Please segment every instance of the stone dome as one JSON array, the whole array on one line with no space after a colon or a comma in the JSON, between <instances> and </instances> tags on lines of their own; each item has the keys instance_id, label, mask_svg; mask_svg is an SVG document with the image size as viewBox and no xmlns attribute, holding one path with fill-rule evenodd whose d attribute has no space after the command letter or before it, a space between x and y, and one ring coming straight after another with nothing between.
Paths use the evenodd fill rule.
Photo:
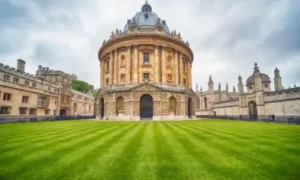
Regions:
<instances>
[{"instance_id":1,"label":"stone dome","mask_svg":"<svg viewBox=\"0 0 300 180\"><path fill-rule=\"evenodd\" d=\"M260 73L259 69L257 65L257 63L255 63L254 71L253 75L252 75L248 78L246 82L246 86L252 85L255 84L255 72L259 72L260 74L261 80L262 78L262 83L271 83L269 76L263 73Z\"/></svg>"},{"instance_id":2,"label":"stone dome","mask_svg":"<svg viewBox=\"0 0 300 180\"><path fill-rule=\"evenodd\" d=\"M248 85L252 85L255 84L255 75L254 74L252 75L247 79L246 83L247 87ZM271 83L269 76L265 74L261 73L260 76L262 80L263 83Z\"/></svg>"},{"instance_id":3,"label":"stone dome","mask_svg":"<svg viewBox=\"0 0 300 180\"><path fill-rule=\"evenodd\" d=\"M141 12L137 12L135 16L131 19L128 20L126 26L125 24L124 32L128 32L129 29L140 28L160 28L167 33L169 33L169 29L167 25L165 20L161 20L155 12L152 12L152 7L148 3L146 0L146 2L142 7Z\"/></svg>"}]
</instances>

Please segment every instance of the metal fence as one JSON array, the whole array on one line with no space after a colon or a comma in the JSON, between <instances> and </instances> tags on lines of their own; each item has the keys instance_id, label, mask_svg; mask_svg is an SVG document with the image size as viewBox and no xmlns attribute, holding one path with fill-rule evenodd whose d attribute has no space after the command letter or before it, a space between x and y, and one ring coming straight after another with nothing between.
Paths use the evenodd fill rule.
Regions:
<instances>
[{"instance_id":1,"label":"metal fence","mask_svg":"<svg viewBox=\"0 0 300 180\"><path fill-rule=\"evenodd\" d=\"M23 117L17 116L0 116L0 124L17 123L33 122L50 121L57 121L74 120L91 119L95 119L95 116L30 116L26 117L22 116Z\"/></svg>"},{"instance_id":2,"label":"metal fence","mask_svg":"<svg viewBox=\"0 0 300 180\"><path fill-rule=\"evenodd\" d=\"M273 119L272 116L262 116L252 117L245 115L234 116L232 115L198 115L195 117L200 118L218 119L231 120L237 120L252 121L269 122L285 123L292 124L300 124L300 116L275 116Z\"/></svg>"}]
</instances>

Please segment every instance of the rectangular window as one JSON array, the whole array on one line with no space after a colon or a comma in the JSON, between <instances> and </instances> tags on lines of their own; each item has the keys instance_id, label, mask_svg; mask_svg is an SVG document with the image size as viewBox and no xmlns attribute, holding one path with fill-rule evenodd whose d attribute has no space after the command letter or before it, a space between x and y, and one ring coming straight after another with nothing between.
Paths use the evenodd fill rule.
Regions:
<instances>
[{"instance_id":1,"label":"rectangular window","mask_svg":"<svg viewBox=\"0 0 300 180\"><path fill-rule=\"evenodd\" d=\"M168 74L168 81L172 81L172 75Z\"/></svg>"},{"instance_id":2,"label":"rectangular window","mask_svg":"<svg viewBox=\"0 0 300 180\"><path fill-rule=\"evenodd\" d=\"M36 113L36 109L32 108L29 110L29 114L31 115L35 115Z\"/></svg>"},{"instance_id":3,"label":"rectangular window","mask_svg":"<svg viewBox=\"0 0 300 180\"><path fill-rule=\"evenodd\" d=\"M185 73L187 71L187 67L186 62L183 62L183 69Z\"/></svg>"},{"instance_id":4,"label":"rectangular window","mask_svg":"<svg viewBox=\"0 0 300 180\"><path fill-rule=\"evenodd\" d=\"M3 98L4 101L10 101L11 99L11 94L7 93L4 93Z\"/></svg>"},{"instance_id":5,"label":"rectangular window","mask_svg":"<svg viewBox=\"0 0 300 180\"><path fill-rule=\"evenodd\" d=\"M150 53L144 53L143 56L143 64L149 64L150 63L149 54Z\"/></svg>"},{"instance_id":6,"label":"rectangular window","mask_svg":"<svg viewBox=\"0 0 300 180\"><path fill-rule=\"evenodd\" d=\"M0 114L10 114L10 107L1 107L0 110Z\"/></svg>"},{"instance_id":7,"label":"rectangular window","mask_svg":"<svg viewBox=\"0 0 300 180\"><path fill-rule=\"evenodd\" d=\"M25 81L25 86L29 86L29 81Z\"/></svg>"},{"instance_id":8,"label":"rectangular window","mask_svg":"<svg viewBox=\"0 0 300 180\"><path fill-rule=\"evenodd\" d=\"M36 88L36 83L32 83L32 87L35 88Z\"/></svg>"},{"instance_id":9,"label":"rectangular window","mask_svg":"<svg viewBox=\"0 0 300 180\"><path fill-rule=\"evenodd\" d=\"M89 105L89 110L91 110L91 105Z\"/></svg>"},{"instance_id":10,"label":"rectangular window","mask_svg":"<svg viewBox=\"0 0 300 180\"><path fill-rule=\"evenodd\" d=\"M107 59L106 64L106 71L108 74L109 70L109 61Z\"/></svg>"},{"instance_id":11,"label":"rectangular window","mask_svg":"<svg viewBox=\"0 0 300 180\"><path fill-rule=\"evenodd\" d=\"M27 113L27 108L22 108L22 106L19 110L19 114L22 115L28 114Z\"/></svg>"},{"instance_id":12,"label":"rectangular window","mask_svg":"<svg viewBox=\"0 0 300 180\"><path fill-rule=\"evenodd\" d=\"M73 106L74 109L77 109L77 103L74 103Z\"/></svg>"},{"instance_id":13,"label":"rectangular window","mask_svg":"<svg viewBox=\"0 0 300 180\"><path fill-rule=\"evenodd\" d=\"M23 96L22 99L22 103L28 103L29 97L27 96Z\"/></svg>"},{"instance_id":14,"label":"rectangular window","mask_svg":"<svg viewBox=\"0 0 300 180\"><path fill-rule=\"evenodd\" d=\"M125 80L125 74L121 74L121 81L124 82Z\"/></svg>"},{"instance_id":15,"label":"rectangular window","mask_svg":"<svg viewBox=\"0 0 300 180\"><path fill-rule=\"evenodd\" d=\"M183 84L186 85L187 85L186 79L183 79Z\"/></svg>"},{"instance_id":16,"label":"rectangular window","mask_svg":"<svg viewBox=\"0 0 300 180\"><path fill-rule=\"evenodd\" d=\"M51 87L48 87L48 91L51 91Z\"/></svg>"},{"instance_id":17,"label":"rectangular window","mask_svg":"<svg viewBox=\"0 0 300 180\"><path fill-rule=\"evenodd\" d=\"M10 76L5 74L4 75L4 79L5 81L9 81L10 80Z\"/></svg>"},{"instance_id":18,"label":"rectangular window","mask_svg":"<svg viewBox=\"0 0 300 180\"><path fill-rule=\"evenodd\" d=\"M107 78L106 81L106 85L109 85L109 78Z\"/></svg>"},{"instance_id":19,"label":"rectangular window","mask_svg":"<svg viewBox=\"0 0 300 180\"><path fill-rule=\"evenodd\" d=\"M14 76L13 81L14 83L18 83L19 82L19 78L15 77Z\"/></svg>"},{"instance_id":20,"label":"rectangular window","mask_svg":"<svg viewBox=\"0 0 300 180\"><path fill-rule=\"evenodd\" d=\"M150 78L150 74L148 73L143 73L143 79L145 80L149 80Z\"/></svg>"}]
</instances>

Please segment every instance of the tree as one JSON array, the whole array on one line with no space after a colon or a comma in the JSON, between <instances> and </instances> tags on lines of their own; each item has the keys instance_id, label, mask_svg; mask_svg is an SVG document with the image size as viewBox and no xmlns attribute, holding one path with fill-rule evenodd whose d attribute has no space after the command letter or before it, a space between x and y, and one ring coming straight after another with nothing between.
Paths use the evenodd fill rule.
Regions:
<instances>
[{"instance_id":1,"label":"tree","mask_svg":"<svg viewBox=\"0 0 300 180\"><path fill-rule=\"evenodd\" d=\"M74 80L76 79L72 80L72 88L75 90L85 93L92 92L94 90L94 86L87 83L87 82L79 80Z\"/></svg>"}]
</instances>

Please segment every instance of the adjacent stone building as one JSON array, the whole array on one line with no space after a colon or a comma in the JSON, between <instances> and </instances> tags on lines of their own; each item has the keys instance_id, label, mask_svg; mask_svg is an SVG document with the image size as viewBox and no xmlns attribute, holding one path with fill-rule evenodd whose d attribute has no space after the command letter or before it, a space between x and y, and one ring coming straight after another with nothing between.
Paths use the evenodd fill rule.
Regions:
<instances>
[{"instance_id":1,"label":"adjacent stone building","mask_svg":"<svg viewBox=\"0 0 300 180\"><path fill-rule=\"evenodd\" d=\"M237 93L234 86L232 93L228 91L228 85L226 86L226 90L222 92L220 84L218 90L213 89L214 85L211 77L209 78L208 89L207 91L202 91L202 88L196 92L198 96L197 101L197 110L196 114L200 117L204 117L208 115L212 116L246 116L251 119L255 119L273 114L276 116L300 116L300 88L296 86L292 88L284 89L282 85L282 79L280 75L280 71L276 68L274 72L274 90L271 89L271 78L267 74L261 73L257 64L255 63L253 74L246 80L245 88L247 88L247 92L244 91L244 84L241 76L238 77L238 91Z\"/></svg>"},{"instance_id":2,"label":"adjacent stone building","mask_svg":"<svg viewBox=\"0 0 300 180\"><path fill-rule=\"evenodd\" d=\"M101 119L118 120L137 120L150 119L155 120L186 119L195 117L195 109L196 95L192 89L192 71L193 53L188 43L183 41L181 35L175 31L169 31L166 21L159 18L157 14L152 11L152 7L146 2L142 7L141 11L137 13L132 19L128 19L126 24L124 30L117 30L111 34L109 40L103 42L98 54L100 65L100 90L98 94L97 109L97 117Z\"/></svg>"},{"instance_id":3,"label":"adjacent stone building","mask_svg":"<svg viewBox=\"0 0 300 180\"><path fill-rule=\"evenodd\" d=\"M94 107L94 100L93 96L85 94L72 90L72 77L69 75L61 71L51 70L45 67L39 66L35 76L25 72L25 61L20 59L17 62L17 69L4 65L0 63L0 116L16 116L20 117L35 116L67 116L71 115L92 116Z\"/></svg>"}]
</instances>

